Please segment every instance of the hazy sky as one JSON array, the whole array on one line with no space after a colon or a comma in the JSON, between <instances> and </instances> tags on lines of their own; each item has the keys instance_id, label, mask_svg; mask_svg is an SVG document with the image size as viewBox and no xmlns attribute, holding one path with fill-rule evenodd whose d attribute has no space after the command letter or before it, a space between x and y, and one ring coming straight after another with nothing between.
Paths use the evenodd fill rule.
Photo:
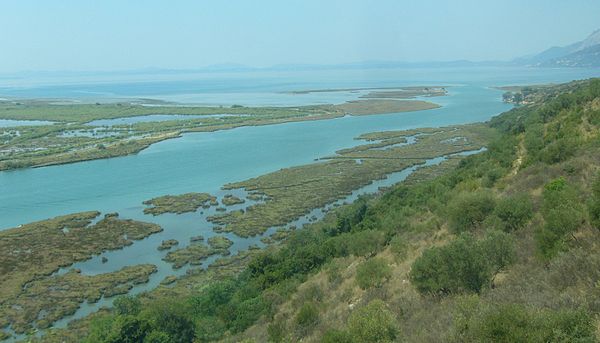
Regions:
<instances>
[{"instance_id":1,"label":"hazy sky","mask_svg":"<svg viewBox=\"0 0 600 343\"><path fill-rule=\"evenodd\" d=\"M536 52L555 45L565 45L584 38L600 26L600 0L389 0L195 0L101 0L0 0L0 71L7 72L26 70L108 70L152 67L171 68L191 68L224 63L238 63L256 66L293 63L330 64L370 60L419 61L468 59L473 60L506 59Z\"/></svg>"}]
</instances>

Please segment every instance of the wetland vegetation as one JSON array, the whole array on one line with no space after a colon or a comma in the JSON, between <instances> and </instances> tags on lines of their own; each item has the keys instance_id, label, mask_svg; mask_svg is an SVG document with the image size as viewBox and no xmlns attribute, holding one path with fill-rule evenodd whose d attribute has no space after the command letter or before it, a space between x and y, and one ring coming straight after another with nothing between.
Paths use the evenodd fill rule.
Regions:
<instances>
[{"instance_id":1,"label":"wetland vegetation","mask_svg":"<svg viewBox=\"0 0 600 343\"><path fill-rule=\"evenodd\" d=\"M291 107L206 107L165 104L154 106L132 103L86 104L57 104L47 101L30 100L20 101L0 101L0 119L21 120L49 120L51 124L35 126L20 126L3 129L0 139L0 170L5 170L67 163L120 156L136 153L154 143L178 137L183 133L222 130L245 126L265 125L297 121L338 118L348 114L361 115L413 111L437 108L435 104L418 100L369 99L350 102L345 104ZM89 125L105 119L129 118L158 115L161 120L102 126ZM167 120L169 115L173 116L173 120Z\"/></svg>"},{"instance_id":2,"label":"wetland vegetation","mask_svg":"<svg viewBox=\"0 0 600 343\"><path fill-rule=\"evenodd\" d=\"M384 178L389 174L420 164L431 158L458 153L464 151L481 149L494 132L482 125L467 125L467 126L420 130L377 133L360 137L358 139L379 140L379 142L363 145L341 151L323 161L313 164L285 169L242 182L226 185L225 189L244 189L252 194L259 194L269 199L262 203L251 205L244 211L234 211L209 217L210 221L223 226L222 231L233 232L243 237L258 235L271 227L284 225L300 217L315 208L320 208L347 195L353 190L370 183L371 181ZM413 144L381 150L373 149L394 145L400 142L406 142L406 137L414 135L420 133ZM454 137L464 137L464 140L449 143L444 142Z\"/></svg>"},{"instance_id":3,"label":"wetland vegetation","mask_svg":"<svg viewBox=\"0 0 600 343\"><path fill-rule=\"evenodd\" d=\"M486 152L420 169L407 182L395 185L379 196L359 198L356 202L331 210L322 220L290 233L283 243L271 246L262 251L252 250L219 261L205 271L192 272L168 286L162 286L140 297L124 299L115 309L73 324L72 330L53 330L48 336L49 340L104 342L162 337L186 341L319 341L332 342L421 341L479 342L484 341L597 342L597 289L599 264L596 205L600 202L599 138L600 134L600 80L561 85L567 92L539 89L543 101L511 110L493 119L488 127L421 130L416 143L382 150L360 147L349 149L319 164L344 163L360 156L393 161L394 150L405 151L400 157L421 159L439 152L418 144L424 140L436 141L445 154L486 144ZM285 170L240 183L269 195L274 203L282 200L278 184L294 192L296 182L285 182L286 177L303 173ZM388 132L362 136L376 146L386 140L397 143L412 132ZM318 177L309 179L308 185L320 182ZM468 140L447 140L458 135ZM133 324L141 330L126 330ZM308 180L298 177L289 180Z\"/></svg>"},{"instance_id":4,"label":"wetland vegetation","mask_svg":"<svg viewBox=\"0 0 600 343\"><path fill-rule=\"evenodd\" d=\"M207 208L218 205L217 198L207 193L188 193L174 196L172 195L167 195L154 198L143 202L143 204L150 206L150 207L144 209L144 213L148 214L157 215L165 213L172 213L179 214L189 212L193 212L200 208Z\"/></svg>"},{"instance_id":5,"label":"wetland vegetation","mask_svg":"<svg viewBox=\"0 0 600 343\"><path fill-rule=\"evenodd\" d=\"M76 262L86 260L104 251L118 249L131 244L133 240L139 240L162 230L158 225L128 220L122 220L110 215L94 224L92 220L99 216L99 212L85 212L55 218L25 225L17 228L0 231L0 328L10 324L16 332L21 333L35 326L44 327L67 314L74 312L83 300L97 300L101 295L119 294L120 289L126 292L130 283L146 280L148 274L154 271L154 266L134 266L124 271L90 277L74 272L58 275L53 275L62 267L67 267Z\"/></svg>"}]
</instances>

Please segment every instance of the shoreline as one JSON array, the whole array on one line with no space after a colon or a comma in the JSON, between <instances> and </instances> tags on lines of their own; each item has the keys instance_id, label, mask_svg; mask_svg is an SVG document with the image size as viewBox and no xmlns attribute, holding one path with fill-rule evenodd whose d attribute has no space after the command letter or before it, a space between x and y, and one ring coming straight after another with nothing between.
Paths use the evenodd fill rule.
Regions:
<instances>
[{"instance_id":1,"label":"shoreline","mask_svg":"<svg viewBox=\"0 0 600 343\"><path fill-rule=\"evenodd\" d=\"M54 155L55 160L47 161L52 155L44 155L19 158L12 158L4 161L0 160L0 172L30 168L36 168L132 155L140 152L153 144L166 140L180 137L182 134L198 132L210 132L234 129L239 127L273 125L293 122L312 121L341 118L347 115L355 116L360 115L373 115L421 111L440 108L440 105L430 102L419 100L368 99L350 102L340 105L326 105L318 106L313 109L317 111L316 115L295 113L262 119L263 115L237 116L226 118L230 121L217 122L214 118L183 120L168 122L162 122L140 123L129 125L129 129L143 128L139 133L146 134L158 133L162 123L174 124L174 129L168 129L158 136L127 140L128 136L105 145L103 139L89 140L87 149L67 151ZM41 130L48 126L38 126L34 127L23 127L9 128L13 130ZM68 123L62 128L51 133L57 134L70 129ZM290 108L272 108L276 111L290 111ZM242 108L246 112L256 111L257 108ZM90 126L88 131L98 127ZM240 112L240 108L234 108L236 112ZM213 125L204 125L204 122L208 122ZM220 111L232 110L234 109L220 109ZM45 159L37 163L36 159ZM115 128L128 127L124 125ZM150 129L143 129L149 125ZM185 126L192 123L191 127ZM258 108L260 111L266 108ZM232 121L238 119L237 123ZM99 148L100 144L104 148Z\"/></svg>"}]
</instances>

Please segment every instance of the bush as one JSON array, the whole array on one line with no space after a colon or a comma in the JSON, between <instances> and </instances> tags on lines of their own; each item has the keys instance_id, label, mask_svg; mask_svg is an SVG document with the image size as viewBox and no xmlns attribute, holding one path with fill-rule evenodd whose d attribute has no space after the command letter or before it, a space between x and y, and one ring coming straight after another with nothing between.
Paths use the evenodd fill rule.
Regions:
<instances>
[{"instance_id":1,"label":"bush","mask_svg":"<svg viewBox=\"0 0 600 343\"><path fill-rule=\"evenodd\" d=\"M354 311L350 316L348 323L348 329L350 334L354 341L367 343L374 342L391 342L395 340L399 333L396 321L394 315L386 307L385 303L380 300L373 300L367 305Z\"/></svg>"},{"instance_id":2,"label":"bush","mask_svg":"<svg viewBox=\"0 0 600 343\"><path fill-rule=\"evenodd\" d=\"M463 193L456 197L453 202L449 205L448 212L451 227L453 231L458 233L467 231L471 231L477 228L487 217L494 209L495 205L495 201L490 192L478 191L480 192L473 192Z\"/></svg>"},{"instance_id":3,"label":"bush","mask_svg":"<svg viewBox=\"0 0 600 343\"><path fill-rule=\"evenodd\" d=\"M478 246L487 259L490 269L493 274L496 274L503 270L515 261L515 243L513 238L511 235L501 231L488 231L484 239L478 242Z\"/></svg>"},{"instance_id":4,"label":"bush","mask_svg":"<svg viewBox=\"0 0 600 343\"><path fill-rule=\"evenodd\" d=\"M169 335L163 332L159 331L152 331L145 337L143 343L170 343L174 342L169 336Z\"/></svg>"},{"instance_id":5,"label":"bush","mask_svg":"<svg viewBox=\"0 0 600 343\"><path fill-rule=\"evenodd\" d=\"M115 310L117 314L122 315L136 315L140 312L141 308L141 302L137 297L133 296L121 296L114 300L113 305Z\"/></svg>"},{"instance_id":6,"label":"bush","mask_svg":"<svg viewBox=\"0 0 600 343\"><path fill-rule=\"evenodd\" d=\"M184 304L176 301L161 301L154 304L147 310L140 314L141 316L149 321L153 330L160 331L166 333L174 343L185 342L189 342L193 340L195 335L195 331L194 324L189 317Z\"/></svg>"},{"instance_id":7,"label":"bush","mask_svg":"<svg viewBox=\"0 0 600 343\"><path fill-rule=\"evenodd\" d=\"M390 244L390 248L391 252L395 255L396 261L403 261L407 256L409 247L405 240L403 239L399 236L394 236L391 240L389 246Z\"/></svg>"},{"instance_id":8,"label":"bush","mask_svg":"<svg viewBox=\"0 0 600 343\"><path fill-rule=\"evenodd\" d=\"M463 234L445 246L429 248L413 263L409 278L419 292L428 294L443 295L452 293L469 292L478 293L490 284L494 276L500 271L513 262L514 258L514 243L508 234L498 231L488 232L484 240L478 241L468 234Z\"/></svg>"},{"instance_id":9,"label":"bush","mask_svg":"<svg viewBox=\"0 0 600 343\"><path fill-rule=\"evenodd\" d=\"M533 205L531 200L527 194L522 193L517 195L504 198L499 201L495 209L494 213L503 222L503 230L508 232L520 229L526 225L533 215Z\"/></svg>"},{"instance_id":10,"label":"bush","mask_svg":"<svg viewBox=\"0 0 600 343\"><path fill-rule=\"evenodd\" d=\"M307 302L302 305L296 315L295 320L296 325L303 331L309 330L313 328L319 320L319 311L316 305L311 302Z\"/></svg>"},{"instance_id":11,"label":"bush","mask_svg":"<svg viewBox=\"0 0 600 343\"><path fill-rule=\"evenodd\" d=\"M196 337L202 342L212 341L217 340L226 332L226 326L219 318L210 316L198 319L195 323L196 330L195 328Z\"/></svg>"},{"instance_id":12,"label":"bush","mask_svg":"<svg viewBox=\"0 0 600 343\"><path fill-rule=\"evenodd\" d=\"M114 323L110 334L104 342L115 342L132 343L143 342L151 327L148 321L131 316L120 316Z\"/></svg>"},{"instance_id":13,"label":"bush","mask_svg":"<svg viewBox=\"0 0 600 343\"><path fill-rule=\"evenodd\" d=\"M536 238L538 249L544 259L552 259L557 253L566 249L568 240L581 225L584 219L583 210L576 191L562 177L552 181L545 185L543 193L543 201L542 212L545 223L536 233Z\"/></svg>"},{"instance_id":14,"label":"bush","mask_svg":"<svg viewBox=\"0 0 600 343\"><path fill-rule=\"evenodd\" d=\"M466 322L461 324L457 334L456 340L462 342L568 342L596 342L594 322L591 316L587 313L582 311L566 310L556 311L528 309L522 305L512 305L493 306L485 309L480 313L472 314Z\"/></svg>"},{"instance_id":15,"label":"bush","mask_svg":"<svg viewBox=\"0 0 600 343\"><path fill-rule=\"evenodd\" d=\"M391 277L391 269L388 265L386 261L380 258L372 258L360 264L357 268L356 276L356 280L360 288L367 289L373 287L381 287L385 281Z\"/></svg>"},{"instance_id":16,"label":"bush","mask_svg":"<svg viewBox=\"0 0 600 343\"><path fill-rule=\"evenodd\" d=\"M385 246L386 242L386 238L384 233L380 231L372 230L366 230L358 232L352 234L348 243L349 252L356 256L367 256L372 255L376 253L381 250Z\"/></svg>"}]
</instances>

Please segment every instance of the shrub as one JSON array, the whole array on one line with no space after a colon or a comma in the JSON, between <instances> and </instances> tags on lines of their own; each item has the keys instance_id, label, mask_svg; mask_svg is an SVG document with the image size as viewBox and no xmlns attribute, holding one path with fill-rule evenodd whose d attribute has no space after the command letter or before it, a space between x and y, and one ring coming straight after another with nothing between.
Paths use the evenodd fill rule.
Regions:
<instances>
[{"instance_id":1,"label":"shrub","mask_svg":"<svg viewBox=\"0 0 600 343\"><path fill-rule=\"evenodd\" d=\"M143 343L173 343L174 341L170 338L168 334L160 331L152 331L145 337Z\"/></svg>"},{"instance_id":2,"label":"shrub","mask_svg":"<svg viewBox=\"0 0 600 343\"><path fill-rule=\"evenodd\" d=\"M372 255L379 251L384 247L386 242L385 233L381 231L373 230L366 230L354 233L353 233L351 238L349 242L349 250L351 254L358 256L365 256Z\"/></svg>"},{"instance_id":3,"label":"shrub","mask_svg":"<svg viewBox=\"0 0 600 343\"><path fill-rule=\"evenodd\" d=\"M117 314L124 315L136 315L140 312L141 308L141 304L140 300L136 297L132 296L121 296L114 300L113 305L115 310Z\"/></svg>"},{"instance_id":4,"label":"shrub","mask_svg":"<svg viewBox=\"0 0 600 343\"><path fill-rule=\"evenodd\" d=\"M429 248L413 263L410 275L410 279L420 293L443 295L451 293L470 292L480 293L482 289L490 284L494 275L514 261L514 243L508 234L498 231L488 232L484 240L478 241L468 234L463 234L445 246Z\"/></svg>"},{"instance_id":5,"label":"shrub","mask_svg":"<svg viewBox=\"0 0 600 343\"><path fill-rule=\"evenodd\" d=\"M399 333L396 321L393 313L388 310L384 302L380 300L373 300L367 305L354 311L350 316L348 323L348 329L350 334L354 341L367 343L374 342L391 342L395 340Z\"/></svg>"},{"instance_id":6,"label":"shrub","mask_svg":"<svg viewBox=\"0 0 600 343\"><path fill-rule=\"evenodd\" d=\"M480 191L478 192L473 192L463 193L456 197L450 205L448 209L448 214L452 230L458 233L472 230L478 227L494 209L495 205L495 201L493 197L489 192Z\"/></svg>"},{"instance_id":7,"label":"shrub","mask_svg":"<svg viewBox=\"0 0 600 343\"><path fill-rule=\"evenodd\" d=\"M531 200L527 194L522 193L517 195L504 198L499 201L494 212L503 223L503 230L508 232L523 228L533 216L533 205Z\"/></svg>"},{"instance_id":8,"label":"shrub","mask_svg":"<svg viewBox=\"0 0 600 343\"><path fill-rule=\"evenodd\" d=\"M356 276L356 280L360 288L367 289L373 287L381 287L385 281L391 277L391 269L388 265L386 261L380 258L372 258L360 264L357 268Z\"/></svg>"},{"instance_id":9,"label":"shrub","mask_svg":"<svg viewBox=\"0 0 600 343\"><path fill-rule=\"evenodd\" d=\"M390 244L390 248L391 252L395 255L396 261L403 261L407 256L409 247L405 240L403 239L399 236L394 236L391 240L389 246Z\"/></svg>"},{"instance_id":10,"label":"shrub","mask_svg":"<svg viewBox=\"0 0 600 343\"><path fill-rule=\"evenodd\" d=\"M209 316L198 319L195 323L195 333L197 338L202 342L218 340L226 331L226 326L220 319L216 317Z\"/></svg>"},{"instance_id":11,"label":"shrub","mask_svg":"<svg viewBox=\"0 0 600 343\"><path fill-rule=\"evenodd\" d=\"M117 342L130 343L143 342L147 334L151 327L149 322L132 316L119 316L113 325L112 332L104 342Z\"/></svg>"},{"instance_id":12,"label":"shrub","mask_svg":"<svg viewBox=\"0 0 600 343\"><path fill-rule=\"evenodd\" d=\"M493 306L485 309L479 314L472 314L468 320L460 325L461 329L457 333L457 341L464 342L569 342L596 342L594 322L591 316L584 311L572 310L564 310L556 311L528 309L522 305L510 304L509 305Z\"/></svg>"},{"instance_id":13,"label":"shrub","mask_svg":"<svg viewBox=\"0 0 600 343\"><path fill-rule=\"evenodd\" d=\"M543 193L543 201L542 212L545 223L536 233L536 238L538 249L544 259L552 259L557 253L566 249L569 235L573 235L576 230L580 227L584 219L583 209L579 201L577 193L574 188L567 183L562 177L552 181L545 185Z\"/></svg>"},{"instance_id":14,"label":"shrub","mask_svg":"<svg viewBox=\"0 0 600 343\"><path fill-rule=\"evenodd\" d=\"M296 325L303 331L309 330L313 328L319 320L319 311L316 305L311 302L307 302L302 305L296 315L295 320Z\"/></svg>"},{"instance_id":15,"label":"shrub","mask_svg":"<svg viewBox=\"0 0 600 343\"><path fill-rule=\"evenodd\" d=\"M177 343L182 342L189 342L193 340L195 333L194 323L190 320L184 304L176 301L160 301L153 304L149 309L144 311L140 316L147 319L152 324L152 329L168 334L172 341Z\"/></svg>"}]
</instances>

